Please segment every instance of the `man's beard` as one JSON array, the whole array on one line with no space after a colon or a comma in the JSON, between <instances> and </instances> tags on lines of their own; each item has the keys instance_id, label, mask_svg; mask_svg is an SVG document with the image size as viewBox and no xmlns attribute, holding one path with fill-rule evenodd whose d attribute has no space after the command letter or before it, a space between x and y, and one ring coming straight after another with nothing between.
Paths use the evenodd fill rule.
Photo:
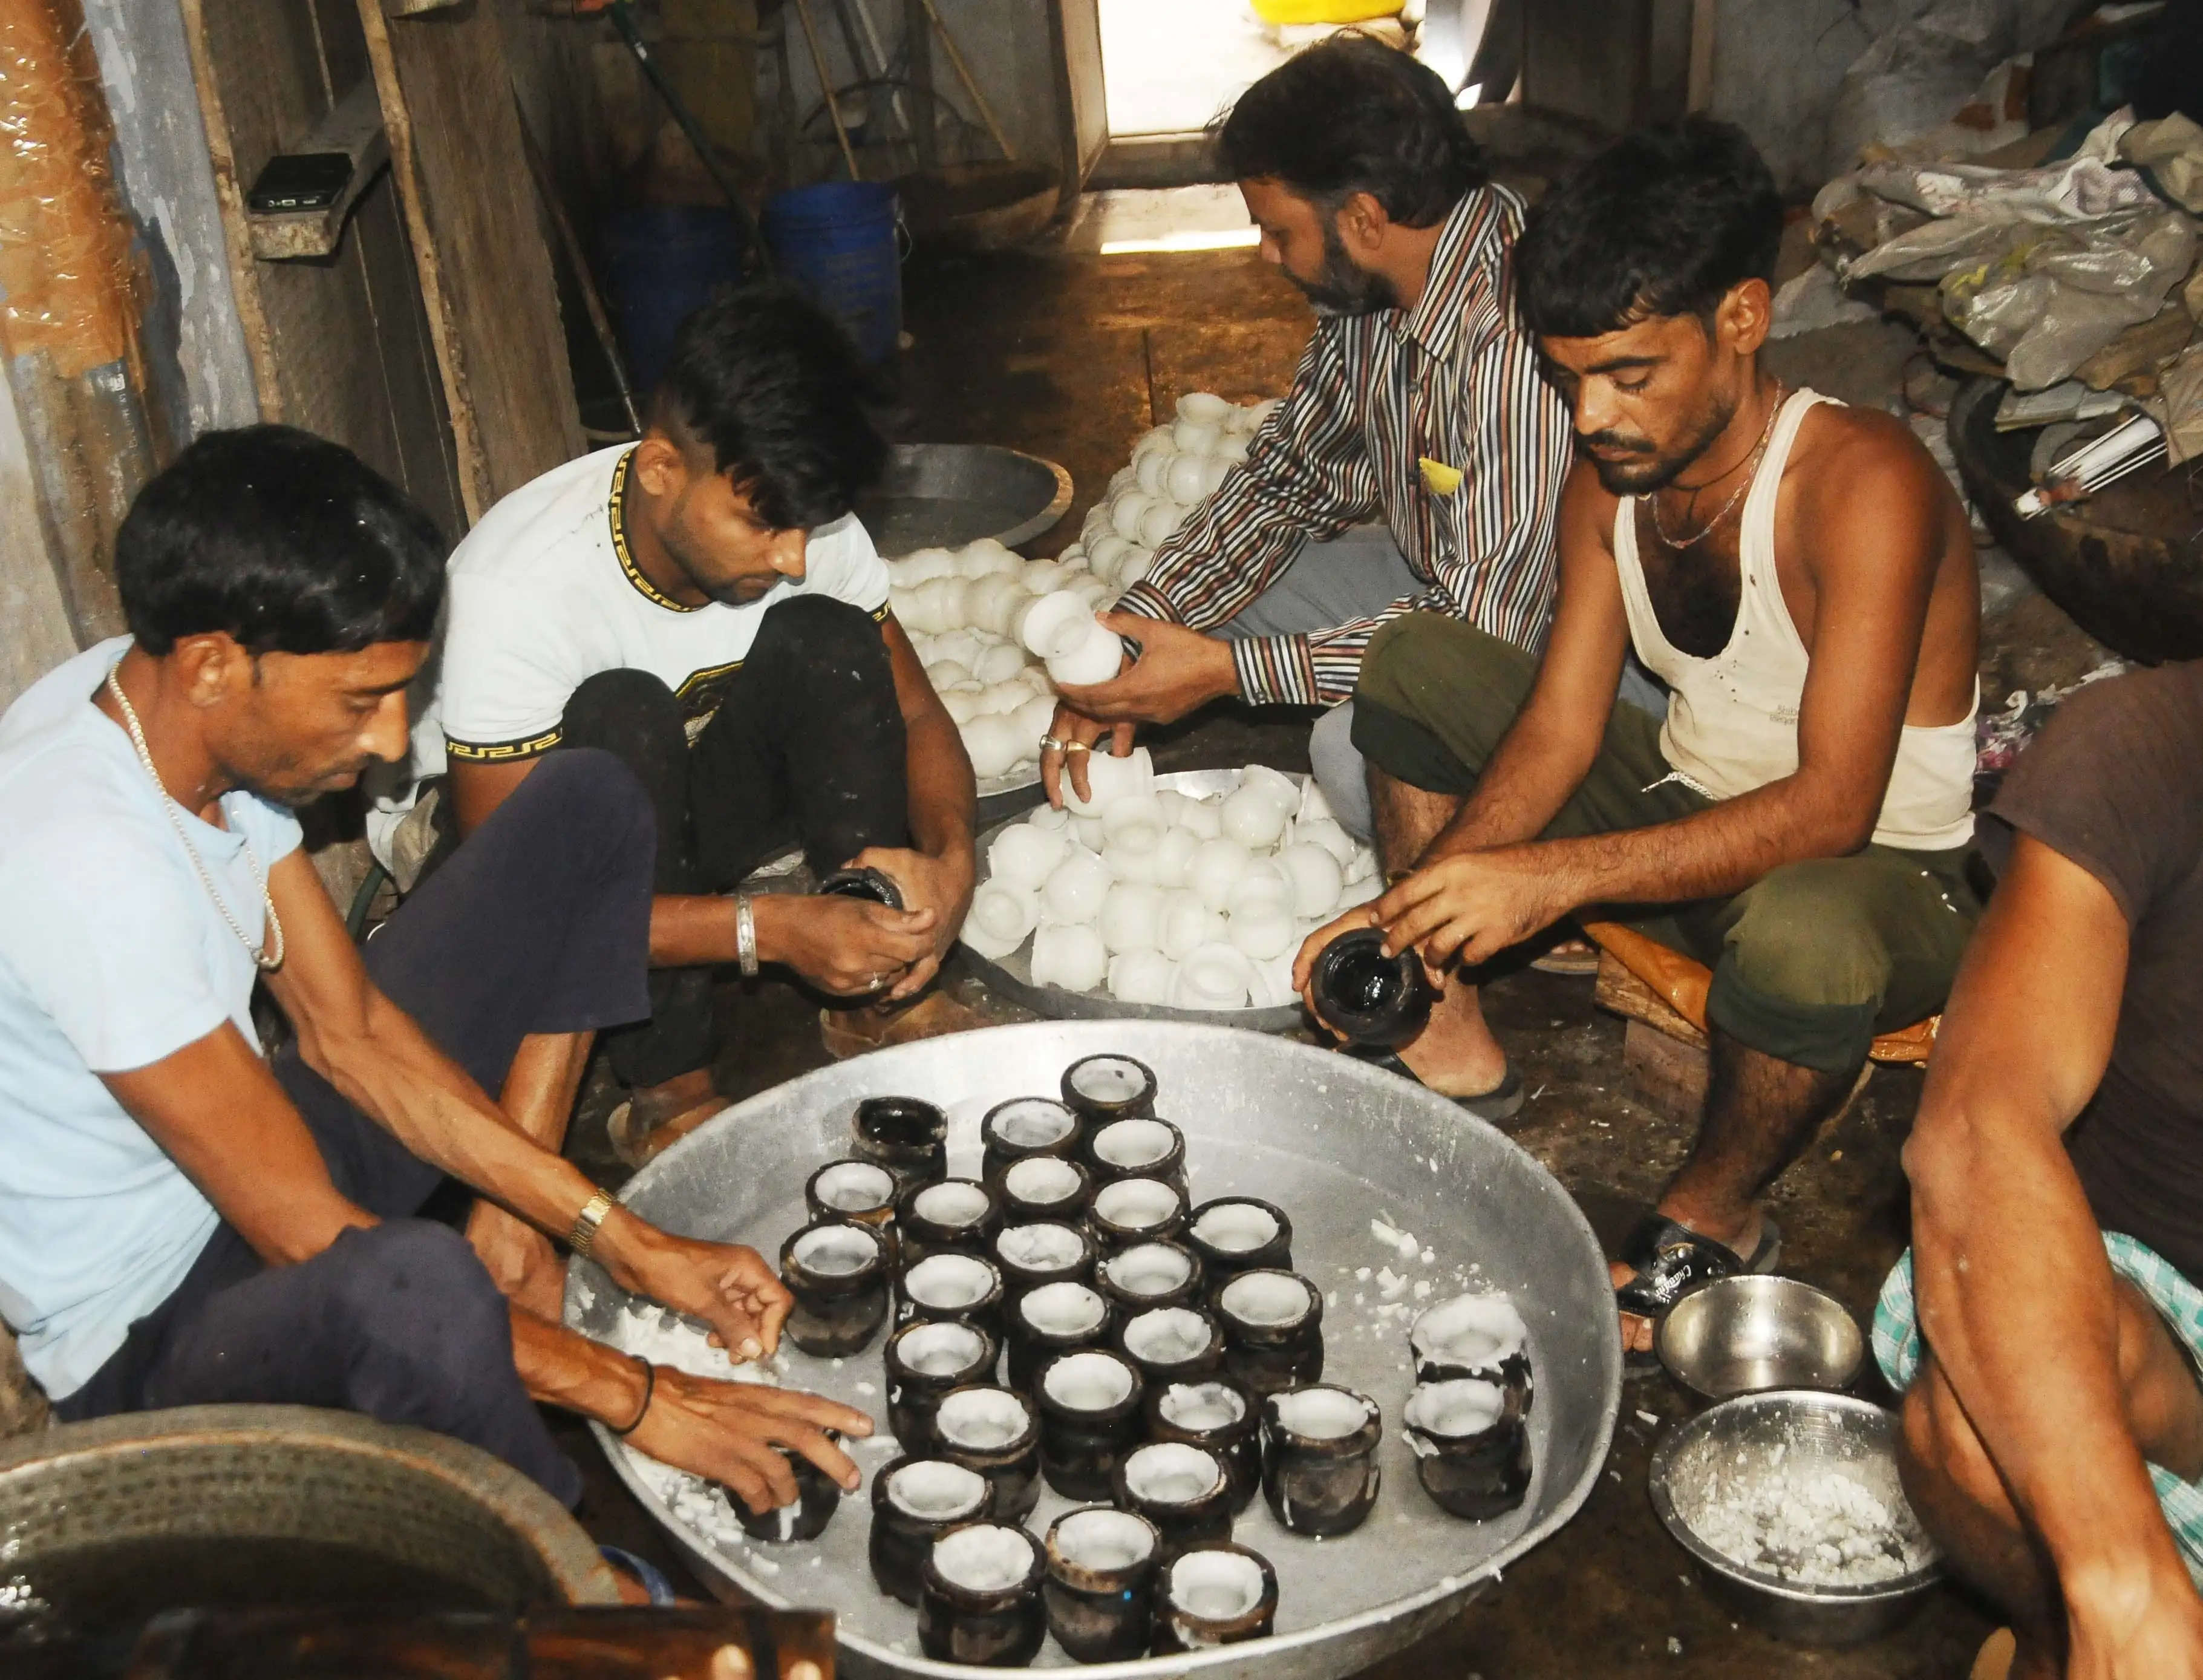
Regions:
<instances>
[{"instance_id":1,"label":"man's beard","mask_svg":"<svg viewBox=\"0 0 2203 1680\"><path fill-rule=\"evenodd\" d=\"M1314 281L1305 281L1286 270L1287 276L1307 296L1319 315L1346 316L1364 316L1401 306L1397 290L1389 276L1358 267L1347 254L1335 225L1327 221L1324 227L1325 259L1323 269Z\"/></svg>"},{"instance_id":2,"label":"man's beard","mask_svg":"<svg viewBox=\"0 0 2203 1680\"><path fill-rule=\"evenodd\" d=\"M777 573L764 577L747 577L720 583L706 577L676 519L659 534L659 541L667 553L694 585L717 603L737 607L757 603L786 580Z\"/></svg>"},{"instance_id":3,"label":"man's beard","mask_svg":"<svg viewBox=\"0 0 2203 1680\"><path fill-rule=\"evenodd\" d=\"M1647 496L1664 489L1704 456L1733 419L1739 403L1719 404L1719 400L1686 445L1669 455L1661 455L1648 441L1609 431L1578 435L1578 446L1592 464L1603 488L1614 496ZM1590 453L1594 447L1628 450L1636 458L1611 460Z\"/></svg>"},{"instance_id":4,"label":"man's beard","mask_svg":"<svg viewBox=\"0 0 2203 1680\"><path fill-rule=\"evenodd\" d=\"M262 771L244 771L225 765L222 774L232 785L267 802L296 811L328 794L354 786L375 759L364 757L328 768L311 778L301 781L297 766L286 760Z\"/></svg>"}]
</instances>

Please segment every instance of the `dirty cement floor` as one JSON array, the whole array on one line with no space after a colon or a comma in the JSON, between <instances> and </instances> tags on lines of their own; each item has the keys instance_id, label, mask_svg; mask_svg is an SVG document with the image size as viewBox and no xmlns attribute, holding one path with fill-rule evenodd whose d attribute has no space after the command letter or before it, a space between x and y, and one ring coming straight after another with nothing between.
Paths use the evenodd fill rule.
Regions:
<instances>
[{"instance_id":1,"label":"dirty cement floor","mask_svg":"<svg viewBox=\"0 0 2203 1680\"><path fill-rule=\"evenodd\" d=\"M1248 251L1113 257L1028 254L913 263L906 281L913 346L902 369L909 437L1012 444L1069 467L1080 493L1070 515L1031 551L1049 553L1066 543L1135 438L1187 390L1210 389L1239 399L1284 393L1311 322L1299 295ZM1661 1427L1685 1413L1680 1393L1657 1375L1627 1387L1610 1464L1578 1517L1448 1627L1369 1672L1392 1680L1517 1676L1728 1680L1780 1671L1822 1680L1919 1680L1961 1675L1992 1624L1956 1589L1939 1589L1906 1627L1877 1642L1838 1652L1785 1645L1737 1623L1704 1588L1654 1518L1645 1490L1650 1451ZM1534 1095L1509 1130L1574 1193L1603 1239L1612 1244L1684 1156L1691 1128L1632 1100L1621 1059L1621 1022L1593 1010L1591 982L1522 971L1499 979L1487 994L1497 1032ZM1880 1281L1905 1243L1906 1194L1898 1159L1922 1083L1913 1069L1881 1068L1861 1099L1775 1186L1774 1206L1787 1238L1785 1269L1834 1293L1864 1322ZM722 1091L737 1100L823 1064L814 1002L786 985L723 991L727 1050L718 1068ZM2068 680L2098 663L2101 652L2039 595L2023 588L1984 625L1984 688L1992 704L2014 686ZM1219 707L1155 738L1161 768L1267 763L1305 770L1306 717ZM1856 401L1885 402L1895 390L1911 340L1899 328L1842 328L1777 347L1783 375ZM598 1537L643 1552L690 1582L671 1547L612 1476L585 1434L570 1427L570 1444L591 1479L582 1516ZM623 1175L604 1146L602 1116L614 1093L594 1081L573 1142L576 1156L608 1182ZM1009 1020L1025 1017L964 979L958 994Z\"/></svg>"}]
</instances>

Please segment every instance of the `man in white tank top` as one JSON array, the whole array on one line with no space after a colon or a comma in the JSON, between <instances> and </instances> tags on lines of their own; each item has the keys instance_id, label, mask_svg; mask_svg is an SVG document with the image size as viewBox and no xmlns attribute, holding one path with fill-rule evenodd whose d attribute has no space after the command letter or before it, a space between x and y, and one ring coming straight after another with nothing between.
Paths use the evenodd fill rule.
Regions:
<instances>
[{"instance_id":1,"label":"man in white tank top","mask_svg":"<svg viewBox=\"0 0 2203 1680\"><path fill-rule=\"evenodd\" d=\"M1925 449L1895 420L1785 388L1759 367L1782 211L1770 175L1740 132L1700 120L1621 140L1539 204L1520 249L1525 310L1573 416L1580 454L1562 504L1557 618L1541 663L1464 624L1418 613L1373 642L1356 693L1355 743L1369 760L1382 858L1397 883L1382 899L1310 937L1301 966L1347 925L1383 925L1391 949L1418 948L1447 987L1426 1032L1401 1053L1402 1070L1489 1115L1520 1106L1515 1082L1463 970L1591 905L1710 967L1711 1089L1696 1148L1613 1267L1629 1349L1649 1353L1655 1318L1692 1283L1732 1270L1772 1269L1780 1243L1757 1198L1853 1089L1873 1038L1940 1009L1979 906L1968 884L1978 604L1966 517ZM1665 723L1612 701L1629 648L1672 691Z\"/></svg>"}]
</instances>

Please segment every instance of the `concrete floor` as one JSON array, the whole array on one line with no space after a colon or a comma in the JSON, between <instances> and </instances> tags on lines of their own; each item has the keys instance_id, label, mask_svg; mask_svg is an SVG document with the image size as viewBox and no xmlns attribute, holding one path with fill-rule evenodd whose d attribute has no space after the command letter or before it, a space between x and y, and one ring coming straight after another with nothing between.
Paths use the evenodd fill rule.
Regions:
<instances>
[{"instance_id":1,"label":"concrete floor","mask_svg":"<svg viewBox=\"0 0 2203 1680\"><path fill-rule=\"evenodd\" d=\"M1137 435L1189 389L1246 398L1283 393L1311 322L1297 293L1247 251L1130 257L1025 254L913 264L907 276L909 324L917 340L902 369L913 437L1009 443L1062 461L1081 492L1071 514L1033 552L1060 548ZM1961 1675L1991 1624L1956 1590L1940 1590L1900 1633L1847 1651L1815 1651L1778 1643L1736 1621L1706 1594L1652 1517L1644 1487L1651 1441L1684 1408L1679 1393L1657 1376L1629 1386L1609 1470L1575 1521L1438 1635L1370 1671L1396 1680L1481 1675L1658 1677L1703 1680L1784 1672L1837 1680ZM1575 1194L1604 1240L1615 1241L1685 1155L1692 1129L1632 1099L1621 1063L1621 1024L1593 1010L1591 984L1523 971L1498 979L1487 993L1495 1026L1533 1095L1509 1131ZM1913 1070L1881 1069L1852 1109L1775 1188L1774 1208L1786 1233L1785 1269L1833 1292L1864 1320L1882 1276L1904 1245L1907 1207L1899 1156L1921 1085ZM719 1072L729 1097L747 1096L822 1063L814 1003L785 985L724 993L729 1039ZM1985 626L1984 685L1993 701L2011 686L2069 679L2098 662L2102 652L2029 590ZM1304 769L1307 718L1222 708L1156 738L1164 768L1265 761ZM1911 346L1905 334L1869 327L1790 341L1779 352L1784 375L1857 400L1887 400ZM670 1551L577 1431L574 1446L593 1479L583 1516L597 1534L670 1562ZM600 1086L576 1137L576 1154L609 1180L618 1173L602 1147ZM960 994L985 1003L974 983L961 981Z\"/></svg>"}]
</instances>

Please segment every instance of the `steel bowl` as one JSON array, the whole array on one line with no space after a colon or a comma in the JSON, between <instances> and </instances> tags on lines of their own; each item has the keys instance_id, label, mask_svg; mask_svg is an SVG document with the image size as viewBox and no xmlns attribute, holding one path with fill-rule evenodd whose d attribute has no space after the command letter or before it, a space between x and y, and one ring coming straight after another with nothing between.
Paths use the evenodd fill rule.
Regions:
<instances>
[{"instance_id":1,"label":"steel bowl","mask_svg":"<svg viewBox=\"0 0 2203 1680\"><path fill-rule=\"evenodd\" d=\"M1888 1581L1858 1587L1796 1583L1766 1568L1743 1564L1709 1544L1694 1523L1710 1500L1746 1486L1777 1466L1807 1463L1844 1467L1893 1509L1911 1518L1897 1474L1896 1413L1857 1398L1803 1389L1745 1394L1720 1403L1675 1426L1657 1446L1650 1467L1649 1490L1656 1513L1675 1541L1692 1557L1718 1599L1778 1637L1816 1645L1846 1645L1877 1637L1902 1624L1943 1576L1940 1564L1931 1560Z\"/></svg>"},{"instance_id":2,"label":"steel bowl","mask_svg":"<svg viewBox=\"0 0 2203 1680\"><path fill-rule=\"evenodd\" d=\"M882 555L900 556L925 547L956 547L989 536L1013 547L1045 532L1059 522L1071 505L1074 489L1070 474L1054 461L995 445L925 443L894 445L881 478L858 502L856 512Z\"/></svg>"},{"instance_id":3,"label":"steel bowl","mask_svg":"<svg viewBox=\"0 0 2203 1680\"><path fill-rule=\"evenodd\" d=\"M1657 1357L1676 1382L1702 1400L1720 1400L1744 1393L1777 1389L1845 1390L1856 1379L1865 1354L1864 1339L1851 1314L1831 1295L1797 1280L1773 1275L1734 1275L1716 1281L1679 1300L1662 1321L1657 1340Z\"/></svg>"}]
</instances>

